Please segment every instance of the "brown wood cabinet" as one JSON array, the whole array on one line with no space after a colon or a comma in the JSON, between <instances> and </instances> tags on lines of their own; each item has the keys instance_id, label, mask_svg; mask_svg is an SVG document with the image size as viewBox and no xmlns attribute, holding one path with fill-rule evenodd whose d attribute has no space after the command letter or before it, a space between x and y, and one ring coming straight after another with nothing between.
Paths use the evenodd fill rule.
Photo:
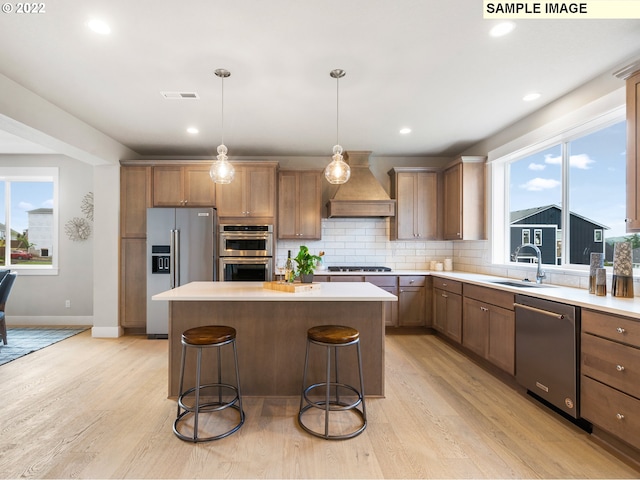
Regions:
<instances>
[{"instance_id":1,"label":"brown wood cabinet","mask_svg":"<svg viewBox=\"0 0 640 480\"><path fill-rule=\"evenodd\" d=\"M437 277L433 277L433 325L436 330L458 343L462 343L462 283L457 281Z\"/></svg>"},{"instance_id":2,"label":"brown wood cabinet","mask_svg":"<svg viewBox=\"0 0 640 480\"><path fill-rule=\"evenodd\" d=\"M581 324L581 415L598 427L623 441L623 453L630 454L624 447L628 446L633 448L630 455L637 459L640 452L640 320L583 309Z\"/></svg>"},{"instance_id":3,"label":"brown wood cabinet","mask_svg":"<svg viewBox=\"0 0 640 480\"><path fill-rule=\"evenodd\" d=\"M120 238L146 238L146 210L151 205L150 192L152 191L151 184L152 179L151 172L151 167L137 166L120 167Z\"/></svg>"},{"instance_id":4,"label":"brown wood cabinet","mask_svg":"<svg viewBox=\"0 0 640 480\"><path fill-rule=\"evenodd\" d=\"M383 276L365 276L363 281L367 281L392 294L398 296L398 277L385 275ZM385 302L385 327L397 327L399 323L399 313L398 302Z\"/></svg>"},{"instance_id":5,"label":"brown wood cabinet","mask_svg":"<svg viewBox=\"0 0 640 480\"><path fill-rule=\"evenodd\" d=\"M216 205L218 212L218 216L226 221L233 221L234 217L237 221L248 218L257 219L266 223L273 223L275 219L276 205L276 188L277 162L232 162L236 170L234 180L229 184L217 185L216 192Z\"/></svg>"},{"instance_id":6,"label":"brown wood cabinet","mask_svg":"<svg viewBox=\"0 0 640 480\"><path fill-rule=\"evenodd\" d=\"M216 187L209 174L210 165L202 164L181 166L177 165L153 167L153 207L192 207L215 206L215 195Z\"/></svg>"},{"instance_id":7,"label":"brown wood cabinet","mask_svg":"<svg viewBox=\"0 0 640 480\"><path fill-rule=\"evenodd\" d=\"M398 312L399 326L406 327L421 327L426 325L426 290L425 286L426 282L426 277L422 276L398 276Z\"/></svg>"},{"instance_id":8,"label":"brown wood cabinet","mask_svg":"<svg viewBox=\"0 0 640 480\"><path fill-rule=\"evenodd\" d=\"M152 206L152 167L144 166L121 166L120 171L120 212L119 291L119 322L122 327L136 329L144 329L146 325L146 214L147 208Z\"/></svg>"},{"instance_id":9,"label":"brown wood cabinet","mask_svg":"<svg viewBox=\"0 0 640 480\"><path fill-rule=\"evenodd\" d=\"M391 218L391 235L393 240L434 240L438 238L438 189L439 175L437 170L428 168L399 168L394 168L388 172L391 178L391 197L396 199L396 216Z\"/></svg>"},{"instance_id":10,"label":"brown wood cabinet","mask_svg":"<svg viewBox=\"0 0 640 480\"><path fill-rule=\"evenodd\" d=\"M479 240L485 238L485 157L475 156L462 156L456 160L454 164L445 170L443 174L443 205L444 209L443 228L443 235L445 240Z\"/></svg>"},{"instance_id":11,"label":"brown wood cabinet","mask_svg":"<svg viewBox=\"0 0 640 480\"><path fill-rule=\"evenodd\" d=\"M322 184L322 171L280 171L278 177L279 181L278 196L278 239L308 239L317 240L321 239Z\"/></svg>"},{"instance_id":12,"label":"brown wood cabinet","mask_svg":"<svg viewBox=\"0 0 640 480\"><path fill-rule=\"evenodd\" d=\"M494 364L511 375L515 375L515 317L513 305L515 296L511 293L464 283L463 290L464 295L463 300L462 345Z\"/></svg>"},{"instance_id":13,"label":"brown wood cabinet","mask_svg":"<svg viewBox=\"0 0 640 480\"><path fill-rule=\"evenodd\" d=\"M627 209L626 227L628 232L636 232L640 231L640 71L638 71L626 79L626 89L627 93L626 102L627 128L627 165L626 180L627 184L626 188L627 192Z\"/></svg>"}]
</instances>

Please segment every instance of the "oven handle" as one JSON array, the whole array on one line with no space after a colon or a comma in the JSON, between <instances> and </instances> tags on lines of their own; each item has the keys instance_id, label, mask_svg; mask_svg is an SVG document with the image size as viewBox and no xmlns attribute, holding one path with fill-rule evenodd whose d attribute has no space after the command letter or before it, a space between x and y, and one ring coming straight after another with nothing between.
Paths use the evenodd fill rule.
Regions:
<instances>
[{"instance_id":1,"label":"oven handle","mask_svg":"<svg viewBox=\"0 0 640 480\"><path fill-rule=\"evenodd\" d=\"M559 320L563 320L565 319L565 315L563 314L559 314L545 310L517 303L514 303L514 307L522 308L530 311L548 316L550 316Z\"/></svg>"},{"instance_id":2,"label":"oven handle","mask_svg":"<svg viewBox=\"0 0 640 480\"><path fill-rule=\"evenodd\" d=\"M221 238L228 239L267 239L272 238L272 233L264 233L262 232L253 234L247 233L234 233L226 232L220 234Z\"/></svg>"}]
</instances>

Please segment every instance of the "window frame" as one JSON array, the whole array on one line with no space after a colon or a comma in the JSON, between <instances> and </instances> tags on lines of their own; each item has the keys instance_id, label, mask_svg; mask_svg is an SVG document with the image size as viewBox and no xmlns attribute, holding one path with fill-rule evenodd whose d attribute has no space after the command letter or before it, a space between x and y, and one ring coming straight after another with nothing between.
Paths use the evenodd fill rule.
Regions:
<instances>
[{"instance_id":1,"label":"window frame","mask_svg":"<svg viewBox=\"0 0 640 480\"><path fill-rule=\"evenodd\" d=\"M5 182L53 182L53 188L52 251L52 265L36 265L10 264L11 241L5 242L5 259L9 259L9 264L5 264L2 268L6 268L20 273L20 275L57 275L59 270L59 209L59 167L0 167L0 181ZM6 235L10 240L11 218L11 188L5 188L5 221Z\"/></svg>"},{"instance_id":2,"label":"window frame","mask_svg":"<svg viewBox=\"0 0 640 480\"><path fill-rule=\"evenodd\" d=\"M495 150L504 152L492 159L491 153L488 165L490 183L490 199L488 220L490 225L489 233L491 264L510 267L523 265L511 261L509 249L509 213L507 208L510 203L509 190L510 164L529 156L557 145L561 145L561 153L563 157L562 186L562 225L569 225L570 210L564 206L569 204L569 165L564 159L567 154L567 144L575 140L620 122L626 121L626 108L624 104L601 112L593 113L581 122L564 128L552 129L546 128L546 133L522 147L508 151L508 144ZM589 271L589 265L569 264L569 228L563 228L561 242L562 265L545 264L544 269L560 271Z\"/></svg>"}]
</instances>

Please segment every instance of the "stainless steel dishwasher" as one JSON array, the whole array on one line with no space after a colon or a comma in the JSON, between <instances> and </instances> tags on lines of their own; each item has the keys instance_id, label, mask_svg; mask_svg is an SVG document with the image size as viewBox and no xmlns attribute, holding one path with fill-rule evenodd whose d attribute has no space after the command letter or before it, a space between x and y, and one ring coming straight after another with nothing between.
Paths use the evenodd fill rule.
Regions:
<instances>
[{"instance_id":1,"label":"stainless steel dishwasher","mask_svg":"<svg viewBox=\"0 0 640 480\"><path fill-rule=\"evenodd\" d=\"M579 418L579 379L578 365L580 309L577 307L524 295L516 294L515 298L516 346L516 381L529 391L574 418Z\"/></svg>"}]
</instances>

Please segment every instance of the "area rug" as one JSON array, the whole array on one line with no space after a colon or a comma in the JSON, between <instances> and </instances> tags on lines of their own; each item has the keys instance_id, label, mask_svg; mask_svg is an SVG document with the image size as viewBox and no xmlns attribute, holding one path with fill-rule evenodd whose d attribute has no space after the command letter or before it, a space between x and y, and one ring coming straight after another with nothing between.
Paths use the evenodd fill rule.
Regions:
<instances>
[{"instance_id":1,"label":"area rug","mask_svg":"<svg viewBox=\"0 0 640 480\"><path fill-rule=\"evenodd\" d=\"M80 328L10 328L7 333L8 341L8 345L4 345L0 339L0 366L23 356L49 346L60 341L89 329L85 327Z\"/></svg>"}]
</instances>

